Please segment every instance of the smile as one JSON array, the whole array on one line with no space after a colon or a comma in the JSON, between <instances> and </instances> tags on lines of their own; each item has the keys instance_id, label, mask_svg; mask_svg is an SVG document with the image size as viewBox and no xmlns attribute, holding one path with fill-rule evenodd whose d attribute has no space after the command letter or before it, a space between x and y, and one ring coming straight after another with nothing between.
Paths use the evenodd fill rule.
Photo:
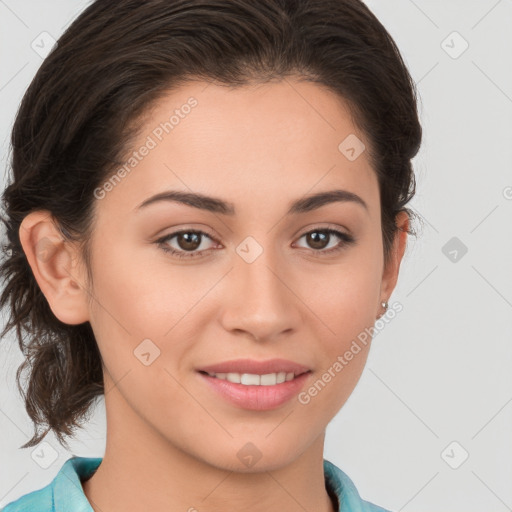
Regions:
<instances>
[{"instance_id":1,"label":"smile","mask_svg":"<svg viewBox=\"0 0 512 512\"><path fill-rule=\"evenodd\" d=\"M217 373L203 372L212 377L234 383L245 385L270 386L293 380L297 375L292 372L283 372L264 374L263 375L246 373Z\"/></svg>"}]
</instances>

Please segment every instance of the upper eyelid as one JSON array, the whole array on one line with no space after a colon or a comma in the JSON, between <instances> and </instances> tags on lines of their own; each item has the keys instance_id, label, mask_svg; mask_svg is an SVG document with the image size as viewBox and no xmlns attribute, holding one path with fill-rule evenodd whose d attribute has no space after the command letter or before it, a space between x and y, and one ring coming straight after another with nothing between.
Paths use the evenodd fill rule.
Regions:
<instances>
[{"instance_id":1,"label":"upper eyelid","mask_svg":"<svg viewBox=\"0 0 512 512\"><path fill-rule=\"evenodd\" d=\"M331 229L343 232L344 230L347 234L351 234L351 230L346 226L337 224L333 222L325 222L325 225L321 225L321 221L316 223L312 223L303 230L301 236L312 231L316 230L320 230ZM173 231L169 234L177 234L181 232L188 232L192 231L197 232L201 232L206 234L212 238L216 238L216 236L208 231L208 228L202 227L195 227L192 225L187 226L185 223L185 227L180 228L176 227L176 231Z\"/></svg>"}]
</instances>

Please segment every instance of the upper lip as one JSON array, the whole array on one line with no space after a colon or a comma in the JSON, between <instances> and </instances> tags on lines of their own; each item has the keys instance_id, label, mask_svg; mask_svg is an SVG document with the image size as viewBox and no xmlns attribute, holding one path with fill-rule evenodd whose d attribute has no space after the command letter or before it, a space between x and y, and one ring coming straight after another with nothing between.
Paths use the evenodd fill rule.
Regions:
<instances>
[{"instance_id":1,"label":"upper lip","mask_svg":"<svg viewBox=\"0 0 512 512\"><path fill-rule=\"evenodd\" d=\"M307 372L309 368L289 360L281 359L274 359L262 361L247 359L237 359L206 366L199 368L198 371L203 371L209 373L239 373L262 374L260 375L283 372L290 373L292 372L297 375Z\"/></svg>"}]
</instances>

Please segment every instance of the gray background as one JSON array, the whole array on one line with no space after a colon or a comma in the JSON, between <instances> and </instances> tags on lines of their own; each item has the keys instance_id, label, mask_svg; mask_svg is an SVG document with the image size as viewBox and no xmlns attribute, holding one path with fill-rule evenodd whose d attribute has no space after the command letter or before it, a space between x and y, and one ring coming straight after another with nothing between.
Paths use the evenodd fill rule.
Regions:
<instances>
[{"instance_id":1,"label":"gray background","mask_svg":"<svg viewBox=\"0 0 512 512\"><path fill-rule=\"evenodd\" d=\"M395 511L430 511L500 512L512 509L512 238L511 234L512 206L512 0L365 0L396 41L418 87L424 138L421 150L414 162L418 184L416 196L410 205L424 220L417 239L410 237L397 287L389 302L400 301L404 309L375 336L366 370L350 399L327 428L325 457L343 469L354 481L362 497ZM0 507L21 495L48 484L70 455L103 456L105 419L103 399L99 401L90 422L71 444L71 453L64 450L51 435L38 448L19 449L33 431L15 386L15 370L22 359L12 336L0 343ZM46 31L56 39L88 2L80 1L0 0L0 154L3 173L8 163L8 136L21 97L43 60L33 47ZM44 454L42 466L35 453Z\"/></svg>"}]
</instances>

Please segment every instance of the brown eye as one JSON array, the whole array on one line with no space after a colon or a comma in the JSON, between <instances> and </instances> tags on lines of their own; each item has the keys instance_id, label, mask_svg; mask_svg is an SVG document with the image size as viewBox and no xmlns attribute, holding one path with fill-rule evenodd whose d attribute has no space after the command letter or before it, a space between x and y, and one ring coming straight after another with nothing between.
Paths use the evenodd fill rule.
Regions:
<instances>
[{"instance_id":1,"label":"brown eye","mask_svg":"<svg viewBox=\"0 0 512 512\"><path fill-rule=\"evenodd\" d=\"M308 247L321 254L329 254L341 250L350 244L354 244L355 240L352 236L342 232L328 228L319 228L306 233L300 238L305 238ZM333 245L335 246L328 247L331 241L336 242L336 237L339 241Z\"/></svg>"},{"instance_id":2,"label":"brown eye","mask_svg":"<svg viewBox=\"0 0 512 512\"><path fill-rule=\"evenodd\" d=\"M329 233L318 231L313 231L305 235L307 242L312 248L317 249L325 249L326 243L330 240L331 236Z\"/></svg>"},{"instance_id":3,"label":"brown eye","mask_svg":"<svg viewBox=\"0 0 512 512\"><path fill-rule=\"evenodd\" d=\"M213 238L205 232L192 230L182 230L165 236L156 242L164 251L176 256L179 258L187 258L202 257L203 253L209 250L209 247L201 247L205 238L213 241ZM174 247L170 245L170 241L176 238L176 244Z\"/></svg>"},{"instance_id":4,"label":"brown eye","mask_svg":"<svg viewBox=\"0 0 512 512\"><path fill-rule=\"evenodd\" d=\"M176 237L177 242L181 249L188 251L192 251L196 249L200 246L201 239L201 235L195 232L182 232L184 233L179 233Z\"/></svg>"}]
</instances>

